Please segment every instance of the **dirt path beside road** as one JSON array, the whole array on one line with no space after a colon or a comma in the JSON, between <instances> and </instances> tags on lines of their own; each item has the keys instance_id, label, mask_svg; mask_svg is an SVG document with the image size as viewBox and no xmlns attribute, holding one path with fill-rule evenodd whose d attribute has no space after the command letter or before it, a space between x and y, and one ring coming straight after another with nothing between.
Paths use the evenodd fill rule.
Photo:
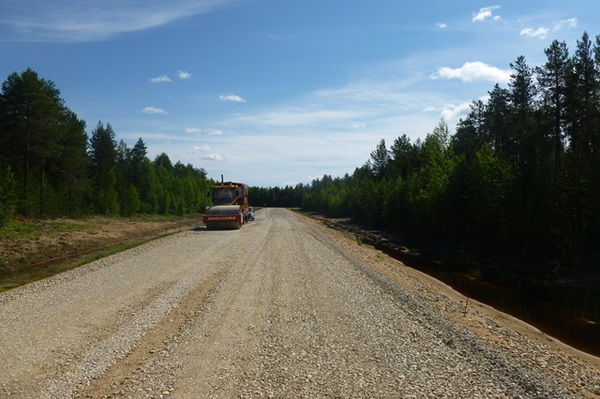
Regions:
<instances>
[{"instance_id":1,"label":"dirt path beside road","mask_svg":"<svg viewBox=\"0 0 600 399\"><path fill-rule=\"evenodd\" d=\"M407 273L367 247L357 245L342 235L284 209L259 210L256 220L237 231L188 230L94 262L74 270L0 294L0 396L19 398L117 398L223 398L416 397L483 398L571 398L600 396L600 373L598 367L504 326L500 321L482 315L490 336L500 336L498 343L455 322L451 315L462 312L461 301L445 295L436 286Z\"/></svg>"}]
</instances>

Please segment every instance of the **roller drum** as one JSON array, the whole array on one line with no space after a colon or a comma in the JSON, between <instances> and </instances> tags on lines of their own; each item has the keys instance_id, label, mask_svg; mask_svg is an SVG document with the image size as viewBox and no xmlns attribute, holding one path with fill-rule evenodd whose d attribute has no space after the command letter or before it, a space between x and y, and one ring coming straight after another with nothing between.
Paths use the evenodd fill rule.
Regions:
<instances>
[{"instance_id":1,"label":"roller drum","mask_svg":"<svg viewBox=\"0 0 600 399\"><path fill-rule=\"evenodd\" d=\"M203 217L203 221L208 229L240 229L243 223L243 216L239 205L218 205L207 208Z\"/></svg>"}]
</instances>

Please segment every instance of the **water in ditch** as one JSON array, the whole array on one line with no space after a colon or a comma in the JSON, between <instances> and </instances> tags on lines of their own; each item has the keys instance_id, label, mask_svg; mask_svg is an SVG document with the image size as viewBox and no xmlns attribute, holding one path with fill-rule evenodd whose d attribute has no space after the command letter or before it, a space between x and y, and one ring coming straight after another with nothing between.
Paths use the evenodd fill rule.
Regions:
<instances>
[{"instance_id":1,"label":"water in ditch","mask_svg":"<svg viewBox=\"0 0 600 399\"><path fill-rule=\"evenodd\" d=\"M600 275L592 276L583 274L566 277L551 275L540 270L527 272L514 268L497 265L475 264L454 259L442 260L423 255L408 254L398 251L386 251L390 255L398 259L407 265L422 271L444 282L463 294L527 322L549 335L554 337L571 346L593 355L600 356Z\"/></svg>"}]
</instances>

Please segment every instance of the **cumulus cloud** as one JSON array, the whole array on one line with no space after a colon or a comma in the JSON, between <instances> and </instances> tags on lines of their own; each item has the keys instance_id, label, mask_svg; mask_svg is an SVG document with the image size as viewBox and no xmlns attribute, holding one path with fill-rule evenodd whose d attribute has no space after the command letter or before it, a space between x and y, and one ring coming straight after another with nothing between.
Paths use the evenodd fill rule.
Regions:
<instances>
[{"instance_id":1,"label":"cumulus cloud","mask_svg":"<svg viewBox=\"0 0 600 399\"><path fill-rule=\"evenodd\" d=\"M438 28L443 29L447 27L447 24L445 23L436 23L436 25Z\"/></svg>"},{"instance_id":2,"label":"cumulus cloud","mask_svg":"<svg viewBox=\"0 0 600 399\"><path fill-rule=\"evenodd\" d=\"M165 110L164 109L152 106L148 106L142 109L142 111L143 113L153 115L159 114L168 115L168 112Z\"/></svg>"},{"instance_id":3,"label":"cumulus cloud","mask_svg":"<svg viewBox=\"0 0 600 399\"><path fill-rule=\"evenodd\" d=\"M229 95L220 95L219 98L221 101L236 102L241 103L245 103L246 101L247 100L238 95L231 94Z\"/></svg>"},{"instance_id":4,"label":"cumulus cloud","mask_svg":"<svg viewBox=\"0 0 600 399\"><path fill-rule=\"evenodd\" d=\"M528 28L521 30L520 35L522 36L526 36L536 38L545 39L550 31L548 29L543 27L539 27L538 29Z\"/></svg>"},{"instance_id":5,"label":"cumulus cloud","mask_svg":"<svg viewBox=\"0 0 600 399\"><path fill-rule=\"evenodd\" d=\"M422 111L424 113L433 113L437 114L446 121L450 124L454 124L458 122L458 120L467 116L471 111L471 103L461 103L459 104L445 104L439 107L429 106L425 107Z\"/></svg>"},{"instance_id":6,"label":"cumulus cloud","mask_svg":"<svg viewBox=\"0 0 600 399\"><path fill-rule=\"evenodd\" d=\"M490 18L494 20L498 20L502 18L501 17L493 14L494 10L500 9L500 5L493 5L495 6L490 6L481 8L478 13L473 13L473 16L472 21L475 22L480 22Z\"/></svg>"},{"instance_id":7,"label":"cumulus cloud","mask_svg":"<svg viewBox=\"0 0 600 399\"><path fill-rule=\"evenodd\" d=\"M178 78L183 80L186 79L190 79L192 75L192 74L186 71L181 71L180 69L177 74Z\"/></svg>"},{"instance_id":8,"label":"cumulus cloud","mask_svg":"<svg viewBox=\"0 0 600 399\"><path fill-rule=\"evenodd\" d=\"M476 61L478 62L466 62L461 68L440 67L436 73L430 76L431 79L460 79L464 82L489 81L496 83L502 83L510 81L510 73L511 72L494 67L482 62Z\"/></svg>"},{"instance_id":9,"label":"cumulus cloud","mask_svg":"<svg viewBox=\"0 0 600 399\"><path fill-rule=\"evenodd\" d=\"M471 103L463 103L458 105L450 104L445 105L441 112L441 116L448 122L456 122L459 118L466 117L471 111Z\"/></svg>"},{"instance_id":10,"label":"cumulus cloud","mask_svg":"<svg viewBox=\"0 0 600 399\"><path fill-rule=\"evenodd\" d=\"M166 83L171 82L171 80L167 75L164 75L160 76L153 78L150 79L150 82L155 83Z\"/></svg>"}]
</instances>

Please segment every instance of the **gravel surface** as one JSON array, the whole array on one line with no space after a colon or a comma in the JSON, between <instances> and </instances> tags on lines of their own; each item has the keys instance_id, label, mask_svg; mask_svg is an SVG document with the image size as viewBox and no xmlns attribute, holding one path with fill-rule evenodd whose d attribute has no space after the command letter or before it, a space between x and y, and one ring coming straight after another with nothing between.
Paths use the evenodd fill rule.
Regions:
<instances>
[{"instance_id":1,"label":"gravel surface","mask_svg":"<svg viewBox=\"0 0 600 399\"><path fill-rule=\"evenodd\" d=\"M199 228L158 240L54 277L0 294L0 397L29 398L486 398L565 398L600 397L600 373L596 363L592 364L535 339L505 328L502 324L483 315L468 320L482 324L476 329L452 319L462 308L461 302L441 294L433 285L407 277L399 268L376 266L357 255L340 234L332 241L332 233L284 209L265 209L258 212L255 221L236 231L209 231Z\"/></svg>"}]
</instances>

